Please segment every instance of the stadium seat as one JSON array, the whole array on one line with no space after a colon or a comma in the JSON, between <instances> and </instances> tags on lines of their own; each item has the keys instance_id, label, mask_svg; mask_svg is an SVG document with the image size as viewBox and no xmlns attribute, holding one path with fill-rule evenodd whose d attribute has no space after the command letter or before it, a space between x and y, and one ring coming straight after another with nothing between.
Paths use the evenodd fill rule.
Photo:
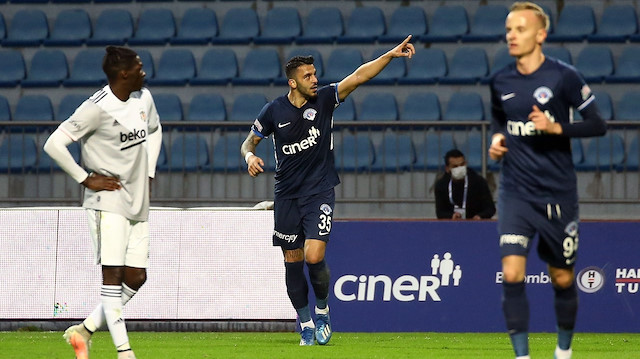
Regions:
<instances>
[{"instance_id":1,"label":"stadium seat","mask_svg":"<svg viewBox=\"0 0 640 359\"><path fill-rule=\"evenodd\" d=\"M226 12L223 18L221 27L218 36L212 39L212 44L249 44L253 39L259 35L260 31L260 27L257 12L251 8L245 8L235 7L237 8L232 8Z\"/></svg>"},{"instance_id":2,"label":"stadium seat","mask_svg":"<svg viewBox=\"0 0 640 359\"><path fill-rule=\"evenodd\" d=\"M266 85L272 82L276 79L280 77L281 69L281 65L278 53L276 49L264 48L257 48L249 51L245 58L239 73L239 76L231 79L232 83L238 85Z\"/></svg>"},{"instance_id":3,"label":"stadium seat","mask_svg":"<svg viewBox=\"0 0 640 359\"><path fill-rule=\"evenodd\" d=\"M58 109L56 113L56 121L60 122L64 121L70 117L75 111L84 101L88 99L88 95L84 94L66 94L61 100L58 106Z\"/></svg>"},{"instance_id":4,"label":"stadium seat","mask_svg":"<svg viewBox=\"0 0 640 359\"><path fill-rule=\"evenodd\" d=\"M190 81L190 85L221 85L226 84L238 75L238 65L235 53L232 49L224 48L213 48L206 51L203 56L200 63L199 70L195 78Z\"/></svg>"},{"instance_id":5,"label":"stadium seat","mask_svg":"<svg viewBox=\"0 0 640 359\"><path fill-rule=\"evenodd\" d=\"M149 79L154 78L155 74L155 64L153 58L151 54L148 50L140 49L134 49L140 58L143 65L143 69L145 73L145 81Z\"/></svg>"},{"instance_id":6,"label":"stadium seat","mask_svg":"<svg viewBox=\"0 0 640 359\"><path fill-rule=\"evenodd\" d=\"M618 103L615 109L615 115L616 120L623 121L640 121L640 91L631 91L631 90L624 93Z\"/></svg>"},{"instance_id":7,"label":"stadium seat","mask_svg":"<svg viewBox=\"0 0 640 359\"><path fill-rule=\"evenodd\" d=\"M580 42L586 39L589 35L593 34L596 28L596 24L594 12L592 6L588 5L574 4L566 4L563 8L558 18L558 22L554 32L548 35L547 40L550 42Z\"/></svg>"},{"instance_id":8,"label":"stadium seat","mask_svg":"<svg viewBox=\"0 0 640 359\"><path fill-rule=\"evenodd\" d=\"M6 38L2 42L2 46L7 47L38 46L49 36L48 22L44 11L37 9L23 9L16 12L12 17Z\"/></svg>"},{"instance_id":9,"label":"stadium seat","mask_svg":"<svg viewBox=\"0 0 640 359\"><path fill-rule=\"evenodd\" d=\"M10 121L12 117L11 114L11 109L9 104L7 98L1 95L0 96L0 121Z\"/></svg>"},{"instance_id":10,"label":"stadium seat","mask_svg":"<svg viewBox=\"0 0 640 359\"><path fill-rule=\"evenodd\" d=\"M217 172L235 172L235 173L246 170L246 164L240 153L240 148L246 136L246 133L239 132L228 132L226 133L218 139L213 147L212 159L209 167ZM270 142L270 139L266 139L264 142ZM263 146L262 144L255 148L262 147ZM258 154L255 155L260 157Z\"/></svg>"},{"instance_id":11,"label":"stadium seat","mask_svg":"<svg viewBox=\"0 0 640 359\"><path fill-rule=\"evenodd\" d=\"M585 151L584 161L576 167L577 170L584 171L615 171L624 163L625 155L625 150L624 143L620 135L613 133L608 133L604 136L591 138L589 143Z\"/></svg>"},{"instance_id":12,"label":"stadium seat","mask_svg":"<svg viewBox=\"0 0 640 359\"><path fill-rule=\"evenodd\" d=\"M175 36L176 28L175 21L171 10L164 8L148 8L143 10L138 19L138 25L134 35L128 41L129 45L162 45L167 43L171 38Z\"/></svg>"},{"instance_id":13,"label":"stadium seat","mask_svg":"<svg viewBox=\"0 0 640 359\"><path fill-rule=\"evenodd\" d=\"M636 171L640 170L639 160L640 150L638 144L638 137L634 137L630 142L629 146L627 150L626 159L624 164L618 168L619 170Z\"/></svg>"},{"instance_id":14,"label":"stadium seat","mask_svg":"<svg viewBox=\"0 0 640 359\"><path fill-rule=\"evenodd\" d=\"M614 119L613 112L613 107L611 98L607 92L601 91L593 91L595 98L595 103L597 106L603 119L606 121L610 121ZM582 117L578 111L574 109L574 118L577 120L582 120Z\"/></svg>"},{"instance_id":15,"label":"stadium seat","mask_svg":"<svg viewBox=\"0 0 640 359\"><path fill-rule=\"evenodd\" d=\"M211 39L217 36L218 32L218 26L216 14L213 9L202 7L187 9L183 16L176 36L170 39L170 44L198 44L203 45L209 43Z\"/></svg>"},{"instance_id":16,"label":"stadium seat","mask_svg":"<svg viewBox=\"0 0 640 359\"><path fill-rule=\"evenodd\" d=\"M37 162L37 151L35 141L33 137L29 135L19 134L10 134L5 137L0 144L0 173L24 173L28 172L34 168Z\"/></svg>"},{"instance_id":17,"label":"stadium seat","mask_svg":"<svg viewBox=\"0 0 640 359\"><path fill-rule=\"evenodd\" d=\"M231 113L228 118L228 121L239 122L252 122L255 120L262 109L267 103L266 97L261 93L248 93L242 94L236 96L233 103Z\"/></svg>"},{"instance_id":18,"label":"stadium seat","mask_svg":"<svg viewBox=\"0 0 640 359\"><path fill-rule=\"evenodd\" d=\"M356 121L357 117L356 114L355 105L352 97L349 96L335 109L333 115L333 119L335 123L347 123L352 121Z\"/></svg>"},{"instance_id":19,"label":"stadium seat","mask_svg":"<svg viewBox=\"0 0 640 359\"><path fill-rule=\"evenodd\" d=\"M220 94L206 93L195 95L192 99L189 106L189 111L185 120L188 121L213 122L220 122L226 120L226 109L223 97Z\"/></svg>"},{"instance_id":20,"label":"stadium seat","mask_svg":"<svg viewBox=\"0 0 640 359\"><path fill-rule=\"evenodd\" d=\"M155 105L161 121L183 121L183 114L182 103L180 98L177 94L173 93L161 93L157 94L153 94L154 100Z\"/></svg>"},{"instance_id":21,"label":"stadium seat","mask_svg":"<svg viewBox=\"0 0 640 359\"><path fill-rule=\"evenodd\" d=\"M25 64L21 51L6 49L0 49L0 87L16 87L25 76Z\"/></svg>"},{"instance_id":22,"label":"stadium seat","mask_svg":"<svg viewBox=\"0 0 640 359\"><path fill-rule=\"evenodd\" d=\"M302 26L300 16L296 7L276 7L268 11L265 20L260 36L254 37L254 42L257 44L289 44L293 42L295 38L301 34L302 30Z\"/></svg>"},{"instance_id":23,"label":"stadium seat","mask_svg":"<svg viewBox=\"0 0 640 359\"><path fill-rule=\"evenodd\" d=\"M290 59L296 56L307 56L311 55L314 59L314 66L316 70L316 74L317 78L321 80L324 74L324 67L322 54L317 50L312 48L302 47L294 47L288 54L284 61L285 63ZM286 77L286 74L282 73L282 78Z\"/></svg>"},{"instance_id":24,"label":"stadium seat","mask_svg":"<svg viewBox=\"0 0 640 359\"><path fill-rule=\"evenodd\" d=\"M323 83L331 83L340 81L357 69L363 62L362 53L358 49L351 47L336 47L330 54L325 67L325 75L323 79Z\"/></svg>"},{"instance_id":25,"label":"stadium seat","mask_svg":"<svg viewBox=\"0 0 640 359\"><path fill-rule=\"evenodd\" d=\"M416 146L416 162L413 169L420 170L444 170L444 156L447 151L455 148L452 134L449 132L438 132L428 131L423 142Z\"/></svg>"},{"instance_id":26,"label":"stadium seat","mask_svg":"<svg viewBox=\"0 0 640 359\"><path fill-rule=\"evenodd\" d=\"M398 79L405 77L407 71L407 67L405 58L394 58L380 73L367 82L370 84L392 85L396 83ZM381 49L374 50L370 59L373 60L377 58L385 53L390 49L387 48L379 48Z\"/></svg>"},{"instance_id":27,"label":"stadium seat","mask_svg":"<svg viewBox=\"0 0 640 359\"><path fill-rule=\"evenodd\" d=\"M375 6L370 6L368 7L357 7L352 10L345 29L345 33L336 39L338 43L360 43L369 44L375 42L378 36L382 35L386 32L386 28L384 14L380 8Z\"/></svg>"},{"instance_id":28,"label":"stadium seat","mask_svg":"<svg viewBox=\"0 0 640 359\"><path fill-rule=\"evenodd\" d=\"M412 35L412 43L421 38L419 37L428 32L428 25L426 16L424 11L421 7L415 6L400 6L394 10L389 21L389 26L386 34L378 36L378 41L382 43L398 43L402 41L410 34Z\"/></svg>"},{"instance_id":29,"label":"stadium seat","mask_svg":"<svg viewBox=\"0 0 640 359\"><path fill-rule=\"evenodd\" d=\"M493 5L487 5L479 6L475 13L471 24L469 33L462 36L462 41L471 42L498 42L505 38L505 31L504 24L509 11L506 6L497 4Z\"/></svg>"},{"instance_id":30,"label":"stadium seat","mask_svg":"<svg viewBox=\"0 0 640 359\"><path fill-rule=\"evenodd\" d=\"M44 150L40 150L38 154L37 164L36 169L40 172L48 172L60 170L59 166ZM71 154L74 159L76 163L81 164L81 151L80 146L78 142L72 142L67 148Z\"/></svg>"},{"instance_id":31,"label":"stadium seat","mask_svg":"<svg viewBox=\"0 0 640 359\"><path fill-rule=\"evenodd\" d=\"M85 49L78 52L74 59L69 77L63 81L63 85L68 87L81 86L98 86L104 84L106 84L107 80L102 68L102 62L105 52L104 50L92 49Z\"/></svg>"},{"instance_id":32,"label":"stadium seat","mask_svg":"<svg viewBox=\"0 0 640 359\"><path fill-rule=\"evenodd\" d=\"M335 167L340 172L359 172L369 170L375 159L375 154L373 145L369 135L361 133L355 135L347 133L342 136L336 136L336 144L334 149Z\"/></svg>"},{"instance_id":33,"label":"stadium seat","mask_svg":"<svg viewBox=\"0 0 640 359\"><path fill-rule=\"evenodd\" d=\"M92 35L91 21L87 12L81 9L70 9L61 11L57 16L51 33L49 38L44 40L44 44L48 46L80 46Z\"/></svg>"},{"instance_id":34,"label":"stadium seat","mask_svg":"<svg viewBox=\"0 0 640 359\"><path fill-rule=\"evenodd\" d=\"M54 118L53 108L49 97L45 95L23 95L18 101L13 114L13 121L18 122L32 122L36 121L41 122L52 122ZM20 128L15 128L13 129L29 132L44 130L49 130L53 128L49 126L39 126L25 125Z\"/></svg>"},{"instance_id":35,"label":"stadium seat","mask_svg":"<svg viewBox=\"0 0 640 359\"><path fill-rule=\"evenodd\" d=\"M442 49L432 48L419 48L408 64L408 69L405 77L397 79L399 84L433 84L446 76L448 71L447 64L447 60L444 52Z\"/></svg>"},{"instance_id":36,"label":"stadium seat","mask_svg":"<svg viewBox=\"0 0 640 359\"><path fill-rule=\"evenodd\" d=\"M427 34L421 36L420 40L427 43L436 42L456 42L464 35L468 33L469 29L469 23L467 13L465 7L458 5L442 5L437 8L431 19L429 31Z\"/></svg>"},{"instance_id":37,"label":"stadium seat","mask_svg":"<svg viewBox=\"0 0 640 359\"><path fill-rule=\"evenodd\" d=\"M0 43L5 39L6 35L6 23L3 15L0 12Z\"/></svg>"},{"instance_id":38,"label":"stadium seat","mask_svg":"<svg viewBox=\"0 0 640 359\"><path fill-rule=\"evenodd\" d=\"M406 97L399 119L401 121L437 121L441 120L441 110L439 100L436 94L432 92L413 92Z\"/></svg>"},{"instance_id":39,"label":"stadium seat","mask_svg":"<svg viewBox=\"0 0 640 359\"><path fill-rule=\"evenodd\" d=\"M133 21L131 14L127 9L104 9L99 15L94 28L93 36L85 42L89 45L97 46L112 45L123 45L128 39L132 37L134 28Z\"/></svg>"},{"instance_id":40,"label":"stadium seat","mask_svg":"<svg viewBox=\"0 0 640 359\"><path fill-rule=\"evenodd\" d=\"M482 150L482 136L480 131L473 130L468 132L466 138L459 143L458 149L465 154L465 158L467 162L467 166L472 169L479 172L482 168L482 160L483 154L487 152ZM488 142L486 145L489 146Z\"/></svg>"},{"instance_id":41,"label":"stadium seat","mask_svg":"<svg viewBox=\"0 0 640 359\"><path fill-rule=\"evenodd\" d=\"M604 82L611 83L636 83L640 82L640 47L632 46L624 48L619 56L618 56L614 74L606 77Z\"/></svg>"},{"instance_id":42,"label":"stadium seat","mask_svg":"<svg viewBox=\"0 0 640 359\"><path fill-rule=\"evenodd\" d=\"M171 172L191 172L201 170L207 167L209 163L209 154L207 141L202 135L191 133L180 133L174 140L169 151L166 165L159 168L162 170L167 170Z\"/></svg>"},{"instance_id":43,"label":"stadium seat","mask_svg":"<svg viewBox=\"0 0 640 359\"><path fill-rule=\"evenodd\" d=\"M543 53L548 56L552 57L556 59L564 62L571 65L573 62L571 54L568 49L564 47L554 46L543 46Z\"/></svg>"},{"instance_id":44,"label":"stadium seat","mask_svg":"<svg viewBox=\"0 0 640 359\"><path fill-rule=\"evenodd\" d=\"M490 68L490 72L488 78L490 78L496 73L508 65L515 62L515 58L510 55L507 47L501 47L495 54L493 58L492 64Z\"/></svg>"},{"instance_id":45,"label":"stadium seat","mask_svg":"<svg viewBox=\"0 0 640 359\"><path fill-rule=\"evenodd\" d=\"M610 5L606 6L603 12L596 32L587 37L589 42L603 42L607 43L616 42L626 42L632 35L636 35L638 30L638 24L636 12L633 6L625 4L623 5Z\"/></svg>"},{"instance_id":46,"label":"stadium seat","mask_svg":"<svg viewBox=\"0 0 640 359\"><path fill-rule=\"evenodd\" d=\"M597 83L602 82L605 78L613 73L614 69L613 57L611 51L608 46L591 45L584 48L578 55L576 61L575 66L581 73L587 82L593 82Z\"/></svg>"},{"instance_id":47,"label":"stadium seat","mask_svg":"<svg viewBox=\"0 0 640 359\"><path fill-rule=\"evenodd\" d=\"M578 166L582 164L584 160L584 151L581 138L571 138L571 139L572 161L574 165L574 166Z\"/></svg>"},{"instance_id":48,"label":"stadium seat","mask_svg":"<svg viewBox=\"0 0 640 359\"><path fill-rule=\"evenodd\" d=\"M188 83L196 74L196 67L195 60L192 53L189 49L185 49L169 48L162 53L157 69L157 71L154 78L146 80L152 85L169 86L182 86Z\"/></svg>"},{"instance_id":49,"label":"stadium seat","mask_svg":"<svg viewBox=\"0 0 640 359\"><path fill-rule=\"evenodd\" d=\"M342 15L340 11L337 7L320 7L311 9L306 18L303 28L303 34L296 38L296 43L300 44L323 43L333 43L335 39L343 34L344 30L344 25Z\"/></svg>"},{"instance_id":50,"label":"stadium seat","mask_svg":"<svg viewBox=\"0 0 640 359\"><path fill-rule=\"evenodd\" d=\"M382 121L398 121L398 109L396 100L394 94L389 92L379 92L377 93L370 93L365 96L360 106L359 116L358 117L359 121L373 122Z\"/></svg>"},{"instance_id":51,"label":"stadium seat","mask_svg":"<svg viewBox=\"0 0 640 359\"><path fill-rule=\"evenodd\" d=\"M475 92L460 91L452 94L447 104L446 109L443 115L443 121L480 121L484 120L484 107L481 96Z\"/></svg>"},{"instance_id":52,"label":"stadium seat","mask_svg":"<svg viewBox=\"0 0 640 359\"><path fill-rule=\"evenodd\" d=\"M487 76L488 72L488 60L484 49L479 47L460 47L455 52L450 62L448 75L439 80L440 83L451 84L472 84L476 83Z\"/></svg>"},{"instance_id":53,"label":"stadium seat","mask_svg":"<svg viewBox=\"0 0 640 359\"><path fill-rule=\"evenodd\" d=\"M65 80L68 76L68 64L64 52L60 50L42 50L38 50L32 57L27 77L21 81L21 87L56 87L61 85L63 80Z\"/></svg>"},{"instance_id":54,"label":"stadium seat","mask_svg":"<svg viewBox=\"0 0 640 359\"><path fill-rule=\"evenodd\" d=\"M392 131L388 131L384 133L382 141L376 148L376 153L375 160L372 166L372 170L386 172L401 172L409 170L412 168L416 160L415 148L410 136L405 134L398 134Z\"/></svg>"}]
</instances>

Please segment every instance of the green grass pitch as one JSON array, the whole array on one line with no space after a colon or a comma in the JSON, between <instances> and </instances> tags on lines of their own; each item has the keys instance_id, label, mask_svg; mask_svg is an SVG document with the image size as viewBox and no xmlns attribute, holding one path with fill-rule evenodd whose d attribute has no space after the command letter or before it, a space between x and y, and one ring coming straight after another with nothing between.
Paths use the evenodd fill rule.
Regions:
<instances>
[{"instance_id":1,"label":"green grass pitch","mask_svg":"<svg viewBox=\"0 0 640 359\"><path fill-rule=\"evenodd\" d=\"M130 332L129 336L138 359L210 359L215 358L290 359L358 359L394 358L411 359L415 358L480 359L514 359L507 335L502 333L335 333L327 346L298 347L299 335L294 333L142 332ZM7 359L69 359L74 357L72 349L62 338L62 332L0 332L0 358ZM574 339L574 359L629 359L640 358L640 334L597 334L577 333ZM555 345L555 334L546 333L530 335L531 358L552 358ZM94 334L91 359L115 359L116 355L110 336L105 331Z\"/></svg>"}]
</instances>

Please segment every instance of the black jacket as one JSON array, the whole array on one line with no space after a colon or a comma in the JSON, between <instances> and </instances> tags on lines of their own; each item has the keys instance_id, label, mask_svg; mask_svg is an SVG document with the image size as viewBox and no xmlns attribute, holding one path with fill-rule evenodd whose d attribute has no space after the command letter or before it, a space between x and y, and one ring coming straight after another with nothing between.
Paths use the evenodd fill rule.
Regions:
<instances>
[{"instance_id":1,"label":"black jacket","mask_svg":"<svg viewBox=\"0 0 640 359\"><path fill-rule=\"evenodd\" d=\"M466 218L469 219L477 215L484 219L490 218L495 214L496 210L494 202L486 180L471 168L467 168L468 184L466 211ZM435 183L436 214L438 219L451 219L454 212L454 205L450 203L448 186L451 178L451 173L446 173ZM460 180L452 182L452 189L454 202L461 207L464 190L464 180Z\"/></svg>"}]
</instances>

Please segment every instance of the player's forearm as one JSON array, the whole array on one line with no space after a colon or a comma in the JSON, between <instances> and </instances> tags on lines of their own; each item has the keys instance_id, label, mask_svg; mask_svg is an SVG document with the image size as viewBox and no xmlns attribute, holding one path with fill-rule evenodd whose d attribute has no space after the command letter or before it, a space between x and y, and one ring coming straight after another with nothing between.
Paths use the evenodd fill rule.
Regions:
<instances>
[{"instance_id":1,"label":"player's forearm","mask_svg":"<svg viewBox=\"0 0 640 359\"><path fill-rule=\"evenodd\" d=\"M601 136L605 134L607 130L606 122L602 118L597 109L593 106L589 106L580 113L584 119L582 122L570 123L572 124L566 123L561 124L562 128L562 132L565 136L572 137L586 137Z\"/></svg>"},{"instance_id":2,"label":"player's forearm","mask_svg":"<svg viewBox=\"0 0 640 359\"><path fill-rule=\"evenodd\" d=\"M46 142L43 148L46 153L68 174L78 183L82 183L89 175L83 168L76 163L73 157L67 148L67 146L73 142L65 133L58 129L53 132Z\"/></svg>"},{"instance_id":3,"label":"player's forearm","mask_svg":"<svg viewBox=\"0 0 640 359\"><path fill-rule=\"evenodd\" d=\"M362 84L370 80L379 74L390 62L393 58L389 53L385 53L379 57L360 66L356 70L353 74L356 77L358 85Z\"/></svg>"},{"instance_id":4,"label":"player's forearm","mask_svg":"<svg viewBox=\"0 0 640 359\"><path fill-rule=\"evenodd\" d=\"M155 173L157 162L160 152L162 144L162 130L159 124L158 129L152 133L149 134L147 138L148 168L148 175L151 179L155 177Z\"/></svg>"},{"instance_id":5,"label":"player's forearm","mask_svg":"<svg viewBox=\"0 0 640 359\"><path fill-rule=\"evenodd\" d=\"M257 145L261 139L257 136L251 131L241 146L241 153L242 157L246 159L248 153L254 153Z\"/></svg>"}]
</instances>

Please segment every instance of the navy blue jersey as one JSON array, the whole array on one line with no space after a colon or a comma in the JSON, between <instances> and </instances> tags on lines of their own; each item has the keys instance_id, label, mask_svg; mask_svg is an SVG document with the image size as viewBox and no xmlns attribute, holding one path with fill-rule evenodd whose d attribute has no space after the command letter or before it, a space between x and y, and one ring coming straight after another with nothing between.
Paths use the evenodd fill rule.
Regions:
<instances>
[{"instance_id":1,"label":"navy blue jersey","mask_svg":"<svg viewBox=\"0 0 640 359\"><path fill-rule=\"evenodd\" d=\"M274 147L276 160L275 189L275 197L281 199L295 198L315 194L332 188L340 183L334 162L332 137L333 117L333 112L339 103L336 83L318 89L316 97L310 99L300 108L295 107L289 100L286 95L280 96L264 107L258 116L252 127L252 131L257 135L263 138L273 134Z\"/></svg>"},{"instance_id":2,"label":"navy blue jersey","mask_svg":"<svg viewBox=\"0 0 640 359\"><path fill-rule=\"evenodd\" d=\"M570 137L583 137L601 135L606 131L606 126L596 107L591 90L577 70L571 66L555 59L547 57L538 70L526 76L518 72L514 63L495 74L491 83L491 96L493 117L492 132L505 134L508 151L503 158L501 182L501 192L509 194L516 194L523 198L546 203L575 202L577 198L576 174L572 160ZM563 135L550 135L535 129L534 123L528 120L528 116L533 110L534 104L553 121L560 124L563 130ZM582 123L573 123L573 109L580 111L584 119Z\"/></svg>"}]
</instances>

